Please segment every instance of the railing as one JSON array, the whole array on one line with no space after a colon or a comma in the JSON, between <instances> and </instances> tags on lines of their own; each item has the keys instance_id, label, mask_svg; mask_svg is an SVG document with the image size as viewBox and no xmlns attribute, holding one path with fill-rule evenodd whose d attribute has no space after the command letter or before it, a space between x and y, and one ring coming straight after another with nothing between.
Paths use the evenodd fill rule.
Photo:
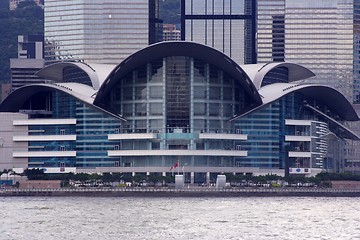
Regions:
<instances>
[{"instance_id":1,"label":"railing","mask_svg":"<svg viewBox=\"0 0 360 240\"><path fill-rule=\"evenodd\" d=\"M0 189L0 195L7 195L6 193L48 193L52 193L57 192L71 195L71 193L102 192L142 192L146 193L167 192L180 192L187 193L185 192L210 193L217 193L221 192L226 193L290 193L288 194L294 193L357 193L360 198L360 189L343 189L321 188L303 188L305 187L296 188L231 188L200 187L182 188L178 189L174 188L158 187L148 187L144 188L140 187L107 188L103 188L31 188L27 189L9 188L4 188Z\"/></svg>"}]
</instances>

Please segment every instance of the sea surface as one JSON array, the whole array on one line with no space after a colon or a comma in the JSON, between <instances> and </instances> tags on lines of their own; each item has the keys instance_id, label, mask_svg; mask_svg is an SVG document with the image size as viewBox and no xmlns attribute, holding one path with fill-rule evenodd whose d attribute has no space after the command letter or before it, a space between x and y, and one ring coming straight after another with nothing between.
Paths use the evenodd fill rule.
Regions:
<instances>
[{"instance_id":1,"label":"sea surface","mask_svg":"<svg viewBox=\"0 0 360 240\"><path fill-rule=\"evenodd\" d=\"M79 240L106 240L110 239L133 240L156 239L202 239L206 240L237 239L255 240L268 239L322 239L337 240L360 239L360 198L330 198L282 197L254 198L250 197L238 198L122 198L112 197L108 198L96 197L0 197L0 240L38 240L42 239Z\"/></svg>"}]
</instances>

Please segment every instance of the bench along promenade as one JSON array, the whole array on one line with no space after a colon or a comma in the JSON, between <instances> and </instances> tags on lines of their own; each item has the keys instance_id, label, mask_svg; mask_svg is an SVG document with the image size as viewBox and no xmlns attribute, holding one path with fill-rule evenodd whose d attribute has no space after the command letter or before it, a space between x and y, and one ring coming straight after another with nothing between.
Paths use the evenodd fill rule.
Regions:
<instances>
[{"instance_id":1,"label":"bench along promenade","mask_svg":"<svg viewBox=\"0 0 360 240\"><path fill-rule=\"evenodd\" d=\"M342 189L320 188L231 188L227 189L205 188L184 188L180 189L170 188L140 188L134 187L132 188L57 188L27 189L5 188L0 190L0 197L33 196L72 196L95 197L289 197L293 196L306 197L360 197L360 189Z\"/></svg>"}]
</instances>

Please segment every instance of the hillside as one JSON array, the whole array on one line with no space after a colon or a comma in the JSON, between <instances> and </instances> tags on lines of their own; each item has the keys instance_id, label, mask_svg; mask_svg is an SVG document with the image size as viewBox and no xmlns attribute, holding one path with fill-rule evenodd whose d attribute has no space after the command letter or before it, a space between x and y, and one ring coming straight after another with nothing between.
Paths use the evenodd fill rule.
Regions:
<instances>
[{"instance_id":1,"label":"hillside","mask_svg":"<svg viewBox=\"0 0 360 240\"><path fill-rule=\"evenodd\" d=\"M160 19L164 20L163 21L163 23L168 23L180 25L180 0L160 0L159 3L159 7Z\"/></svg>"},{"instance_id":2,"label":"hillside","mask_svg":"<svg viewBox=\"0 0 360 240\"><path fill-rule=\"evenodd\" d=\"M10 58L17 58L17 35L38 34L43 34L44 29L43 18L43 9L37 6L34 2L27 1L19 4L18 9L13 11L9 11L3 3L0 7L0 83L10 82Z\"/></svg>"},{"instance_id":3,"label":"hillside","mask_svg":"<svg viewBox=\"0 0 360 240\"><path fill-rule=\"evenodd\" d=\"M17 58L17 35L38 34L44 34L44 13L42 8L37 6L34 2L30 1L21 2L16 10L12 11L9 11L7 1L0 1L0 75L0 83L10 82L10 58ZM180 25L180 0L160 0L160 17L164 23L171 23Z\"/></svg>"}]
</instances>

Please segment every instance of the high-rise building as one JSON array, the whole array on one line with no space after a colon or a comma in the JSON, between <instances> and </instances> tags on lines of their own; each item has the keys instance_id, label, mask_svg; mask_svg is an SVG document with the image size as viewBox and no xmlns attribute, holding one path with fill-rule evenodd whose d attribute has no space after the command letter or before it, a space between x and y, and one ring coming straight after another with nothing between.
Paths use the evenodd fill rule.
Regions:
<instances>
[{"instance_id":1,"label":"high-rise building","mask_svg":"<svg viewBox=\"0 0 360 240\"><path fill-rule=\"evenodd\" d=\"M180 41L181 39L181 31L178 29L177 29L175 24L163 24L163 41Z\"/></svg>"},{"instance_id":2,"label":"high-rise building","mask_svg":"<svg viewBox=\"0 0 360 240\"><path fill-rule=\"evenodd\" d=\"M81 0L47 0L45 3L45 31L46 53L45 57L47 61L80 60L87 62L111 64L116 64L131 54L140 49L161 39L161 23L158 18L158 0L113 0L103 1Z\"/></svg>"},{"instance_id":3,"label":"high-rise building","mask_svg":"<svg viewBox=\"0 0 360 240\"><path fill-rule=\"evenodd\" d=\"M10 59L11 79L12 91L24 85L38 83L43 83L44 79L37 77L35 73L44 67L44 63L43 54L44 44L43 35L19 35L18 38L18 58Z\"/></svg>"},{"instance_id":4,"label":"high-rise building","mask_svg":"<svg viewBox=\"0 0 360 240\"><path fill-rule=\"evenodd\" d=\"M355 104L360 104L360 0L354 0L301 0L257 0L257 55L259 64L274 61L284 61L296 63L306 67L315 73L315 77L301 81L305 83L314 83L323 84L335 88L344 94L349 101ZM358 172L360 168L357 150L360 142L346 142L344 162L340 164L339 169ZM348 126L355 132L360 133L360 126L356 123ZM354 106L359 115L360 111L359 106Z\"/></svg>"},{"instance_id":5,"label":"high-rise building","mask_svg":"<svg viewBox=\"0 0 360 240\"><path fill-rule=\"evenodd\" d=\"M193 41L213 47L225 53L239 64L243 64L256 63L255 43L256 19L256 1L250 0L182 0L181 4L182 36L182 40Z\"/></svg>"},{"instance_id":6,"label":"high-rise building","mask_svg":"<svg viewBox=\"0 0 360 240\"><path fill-rule=\"evenodd\" d=\"M324 84L338 89L351 101L355 103L360 103L360 86L359 82L360 78L359 38L360 0L334 0L330 1L322 0L317 1L307 0L300 1L294 0L258 0L257 31L257 54L259 63L264 63L272 61L284 61L300 64L312 70L317 76L305 81L310 82L314 82Z\"/></svg>"}]
</instances>

